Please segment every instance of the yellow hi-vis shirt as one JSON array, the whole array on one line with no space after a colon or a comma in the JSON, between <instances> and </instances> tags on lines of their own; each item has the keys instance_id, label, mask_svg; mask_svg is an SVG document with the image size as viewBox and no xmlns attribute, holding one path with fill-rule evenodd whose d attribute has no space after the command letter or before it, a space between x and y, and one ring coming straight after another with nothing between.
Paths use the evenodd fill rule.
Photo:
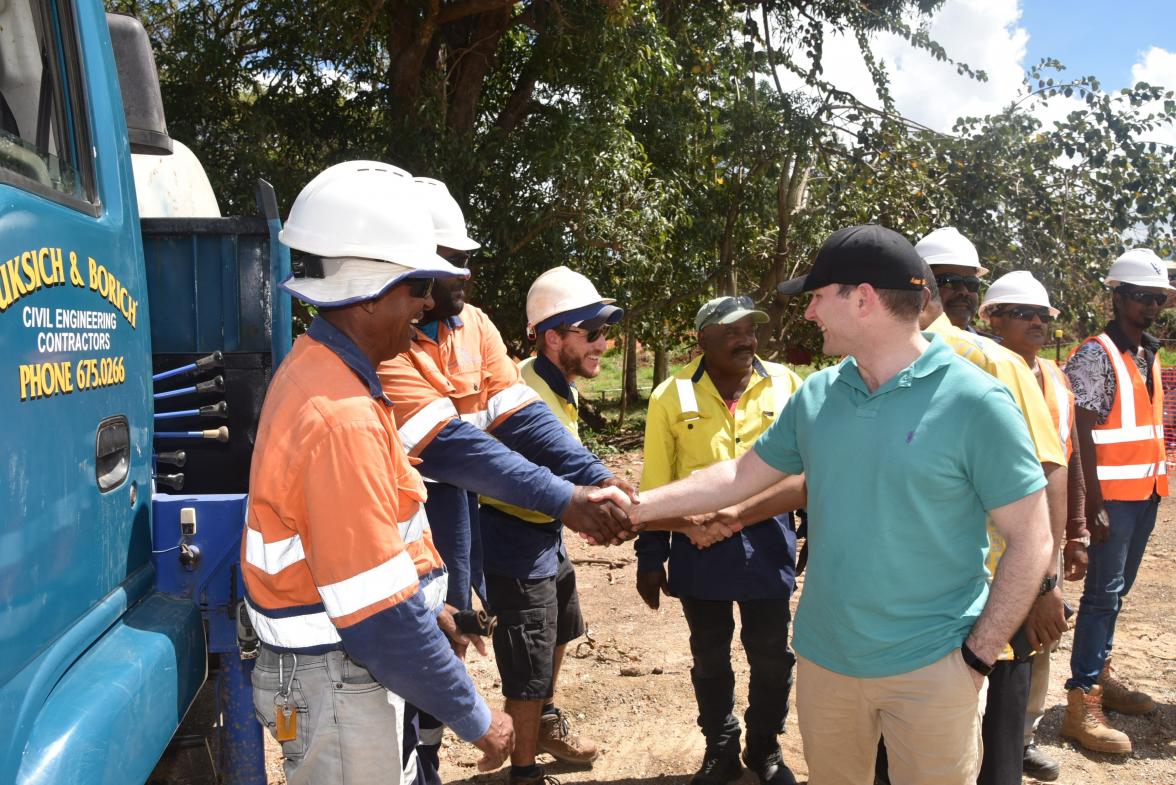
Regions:
<instances>
[{"instance_id":1,"label":"yellow hi-vis shirt","mask_svg":"<svg viewBox=\"0 0 1176 785\"><path fill-rule=\"evenodd\" d=\"M802 383L800 377L783 365L754 359L752 378L740 399L733 415L708 375L700 371L701 357L689 363L659 385L650 396L644 443L644 466L640 488L644 491L668 484L719 461L738 457L751 448L760 435L774 423L789 398Z\"/></svg>"},{"instance_id":2,"label":"yellow hi-vis shirt","mask_svg":"<svg viewBox=\"0 0 1176 785\"><path fill-rule=\"evenodd\" d=\"M1040 462L1067 466L1067 456L1042 391L1032 371L1022 357L991 340L955 327L944 313L926 329L943 337L958 354L1001 381L1008 387L1025 418ZM988 520L989 545L986 565L991 579L1008 545ZM1012 660L1013 656L1012 647L1007 645L998 656L998 660Z\"/></svg>"},{"instance_id":3,"label":"yellow hi-vis shirt","mask_svg":"<svg viewBox=\"0 0 1176 785\"><path fill-rule=\"evenodd\" d=\"M531 357L519 363L519 370L523 383L539 394L540 399L546 404L560 423L579 441L578 422L578 391L574 385L570 385L571 392L576 401L575 405L554 391L534 370L535 357ZM513 505L487 497L480 497L481 502L492 506L504 512L531 523L551 523L554 519L542 513Z\"/></svg>"},{"instance_id":4,"label":"yellow hi-vis shirt","mask_svg":"<svg viewBox=\"0 0 1176 785\"><path fill-rule=\"evenodd\" d=\"M1021 357L990 339L954 327L944 313L929 326L926 331L940 335L958 354L1005 384L1025 417L1038 459L1042 463L1052 463L1067 466L1067 459L1041 389L1032 371Z\"/></svg>"}]
</instances>

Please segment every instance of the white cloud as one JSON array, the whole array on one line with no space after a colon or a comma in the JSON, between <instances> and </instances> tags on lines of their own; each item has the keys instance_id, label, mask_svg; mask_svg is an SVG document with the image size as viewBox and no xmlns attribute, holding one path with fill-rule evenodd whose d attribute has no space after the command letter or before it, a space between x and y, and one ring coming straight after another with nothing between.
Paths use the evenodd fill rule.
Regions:
<instances>
[{"instance_id":1,"label":"white cloud","mask_svg":"<svg viewBox=\"0 0 1176 785\"><path fill-rule=\"evenodd\" d=\"M1132 66L1132 83L1145 82L1152 85L1165 87L1170 90L1176 90L1176 53L1154 46L1143 54L1143 59ZM1155 141L1176 146L1176 128L1170 125L1158 129L1143 136L1146 141ZM1158 111L1163 107L1157 106L1154 110Z\"/></svg>"},{"instance_id":2,"label":"white cloud","mask_svg":"<svg viewBox=\"0 0 1176 785\"><path fill-rule=\"evenodd\" d=\"M1024 59L1030 34L1018 25L1021 13L1018 0L948 0L930 20L929 34L953 58L987 74L988 80L983 82L958 74L955 67L911 46L896 35L885 33L874 37L870 44L875 57L884 63L890 78L890 89L898 111L913 120L944 132L949 131L959 116L981 116L998 111L1014 99L1022 84ZM845 35L833 33L826 38L823 61L826 80L876 106L878 101L856 41ZM799 80L792 79L789 86L799 86Z\"/></svg>"}]
</instances>

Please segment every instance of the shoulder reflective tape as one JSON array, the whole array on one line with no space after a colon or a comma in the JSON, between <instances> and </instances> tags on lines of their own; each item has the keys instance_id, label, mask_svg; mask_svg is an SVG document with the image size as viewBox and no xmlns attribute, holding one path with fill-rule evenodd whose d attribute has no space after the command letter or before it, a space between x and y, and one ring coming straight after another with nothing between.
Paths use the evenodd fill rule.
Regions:
<instances>
[{"instance_id":1,"label":"shoulder reflective tape","mask_svg":"<svg viewBox=\"0 0 1176 785\"><path fill-rule=\"evenodd\" d=\"M1050 378L1056 407L1059 414L1058 419L1058 431L1063 447L1069 442L1071 433L1070 404L1066 386L1060 369L1052 363L1044 362L1040 364Z\"/></svg>"},{"instance_id":2,"label":"shoulder reflective tape","mask_svg":"<svg viewBox=\"0 0 1176 785\"><path fill-rule=\"evenodd\" d=\"M1116 394L1120 403L1120 428L1132 428L1137 424L1135 408L1134 387L1131 377L1120 353L1107 333L1097 335L1096 339L1110 358L1116 379Z\"/></svg>"},{"instance_id":3,"label":"shoulder reflective tape","mask_svg":"<svg viewBox=\"0 0 1176 785\"><path fill-rule=\"evenodd\" d=\"M261 532L250 527L246 528L246 562L271 576L306 558L299 535L272 542L266 543Z\"/></svg>"},{"instance_id":4,"label":"shoulder reflective tape","mask_svg":"<svg viewBox=\"0 0 1176 785\"><path fill-rule=\"evenodd\" d=\"M693 382L689 379L675 379L675 385L679 400L681 415L690 416L688 415L699 416L699 410Z\"/></svg>"},{"instance_id":5,"label":"shoulder reflective tape","mask_svg":"<svg viewBox=\"0 0 1176 785\"><path fill-rule=\"evenodd\" d=\"M528 403L539 400L538 394L526 384L516 383L504 389L489 399L487 405L488 424L492 423L505 414Z\"/></svg>"},{"instance_id":6,"label":"shoulder reflective tape","mask_svg":"<svg viewBox=\"0 0 1176 785\"><path fill-rule=\"evenodd\" d=\"M413 415L397 430L406 452L411 452L422 439L432 432L440 424L459 415L450 398L438 398L428 404Z\"/></svg>"},{"instance_id":7,"label":"shoulder reflective tape","mask_svg":"<svg viewBox=\"0 0 1176 785\"><path fill-rule=\"evenodd\" d=\"M1095 444L1115 444L1140 441L1149 441L1157 437L1156 427L1149 425L1126 428L1098 429L1091 430L1092 439Z\"/></svg>"},{"instance_id":8,"label":"shoulder reflective tape","mask_svg":"<svg viewBox=\"0 0 1176 785\"><path fill-rule=\"evenodd\" d=\"M1123 480L1146 479L1154 476L1166 474L1166 464L1163 460L1158 465L1153 463L1111 466L1097 465L1097 476L1100 481L1109 480Z\"/></svg>"},{"instance_id":9,"label":"shoulder reflective tape","mask_svg":"<svg viewBox=\"0 0 1176 785\"><path fill-rule=\"evenodd\" d=\"M772 383L775 412L778 415L784 408L791 394L791 381L787 376L781 375L775 375L770 377Z\"/></svg>"},{"instance_id":10,"label":"shoulder reflective tape","mask_svg":"<svg viewBox=\"0 0 1176 785\"><path fill-rule=\"evenodd\" d=\"M416 512L409 518L405 521L398 523L398 528L401 539L406 544L419 540L423 535L423 533L429 526L427 515L424 505L420 503Z\"/></svg>"},{"instance_id":11,"label":"shoulder reflective tape","mask_svg":"<svg viewBox=\"0 0 1176 785\"><path fill-rule=\"evenodd\" d=\"M352 577L336 583L317 587L328 615L333 618L349 615L407 589L417 583L417 574L411 557L407 551L403 551L392 559Z\"/></svg>"},{"instance_id":12,"label":"shoulder reflective tape","mask_svg":"<svg viewBox=\"0 0 1176 785\"><path fill-rule=\"evenodd\" d=\"M337 630L325 611L282 617L271 617L256 609L246 599L246 611L261 641L274 647L292 649L307 648L337 644L341 640Z\"/></svg>"}]
</instances>

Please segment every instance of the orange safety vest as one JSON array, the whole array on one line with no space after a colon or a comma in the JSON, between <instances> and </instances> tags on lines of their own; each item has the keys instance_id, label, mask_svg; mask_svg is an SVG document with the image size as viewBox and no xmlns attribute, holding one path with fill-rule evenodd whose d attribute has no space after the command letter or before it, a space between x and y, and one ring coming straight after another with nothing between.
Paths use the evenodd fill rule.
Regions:
<instances>
[{"instance_id":1,"label":"orange safety vest","mask_svg":"<svg viewBox=\"0 0 1176 785\"><path fill-rule=\"evenodd\" d=\"M1057 429L1067 461L1071 458L1073 447L1071 439L1075 398L1066 381L1064 374L1055 362L1039 357L1038 362L1041 369L1043 392L1050 415Z\"/></svg>"},{"instance_id":2,"label":"orange safety vest","mask_svg":"<svg viewBox=\"0 0 1176 785\"><path fill-rule=\"evenodd\" d=\"M1149 397L1146 385L1131 355L1119 351L1110 337L1104 333L1089 340L1098 342L1110 358L1116 381L1116 393L1111 410L1105 422L1092 428L1092 437L1096 450L1097 475L1104 500L1141 501L1150 498L1153 491L1162 496L1168 495L1163 427L1163 391L1158 357L1152 364L1154 396Z\"/></svg>"},{"instance_id":3,"label":"orange safety vest","mask_svg":"<svg viewBox=\"0 0 1176 785\"><path fill-rule=\"evenodd\" d=\"M515 412L539 399L537 394L521 380L518 368L509 355L498 331L487 316L474 306L466 305L460 314L460 325L455 329L442 323L436 341L417 330L410 350L380 364L377 369L384 391L392 401L402 443L410 455L417 456L450 421L458 417L483 431L490 431Z\"/></svg>"}]
</instances>

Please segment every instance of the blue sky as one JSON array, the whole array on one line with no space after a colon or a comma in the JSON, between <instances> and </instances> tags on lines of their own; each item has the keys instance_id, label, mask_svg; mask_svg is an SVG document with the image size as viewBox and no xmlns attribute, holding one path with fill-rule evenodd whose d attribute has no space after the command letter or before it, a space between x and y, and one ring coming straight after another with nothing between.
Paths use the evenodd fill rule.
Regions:
<instances>
[{"instance_id":1,"label":"blue sky","mask_svg":"<svg viewBox=\"0 0 1176 785\"><path fill-rule=\"evenodd\" d=\"M1132 84L1132 68L1151 47L1159 47L1170 52L1176 51L1176 1L1172 0L1068 0L1022 0L1020 24L1029 34L1025 65L1029 66L1048 56L1060 59L1067 67L1066 74L1074 76L1095 75L1108 90Z\"/></svg>"},{"instance_id":2,"label":"blue sky","mask_svg":"<svg viewBox=\"0 0 1176 785\"><path fill-rule=\"evenodd\" d=\"M1114 91L1141 79L1176 91L1176 0L947 0L927 21L931 37L943 46L950 57L986 72L989 80L981 82L958 75L954 66L937 61L893 35L882 33L870 39L875 58L886 65L896 106L902 115L946 133L960 116L978 117L1001 111L1023 94L1025 70L1047 55L1063 61L1067 77L1096 76L1105 90ZM832 33L825 42L825 78L869 103L879 103L855 39ZM1047 127L1083 103L1076 95L1068 99L1060 96L1047 102L1026 105ZM1176 128L1168 128L1155 138L1176 145ZM799 86L799 80L784 73L783 80L791 86Z\"/></svg>"}]
</instances>

